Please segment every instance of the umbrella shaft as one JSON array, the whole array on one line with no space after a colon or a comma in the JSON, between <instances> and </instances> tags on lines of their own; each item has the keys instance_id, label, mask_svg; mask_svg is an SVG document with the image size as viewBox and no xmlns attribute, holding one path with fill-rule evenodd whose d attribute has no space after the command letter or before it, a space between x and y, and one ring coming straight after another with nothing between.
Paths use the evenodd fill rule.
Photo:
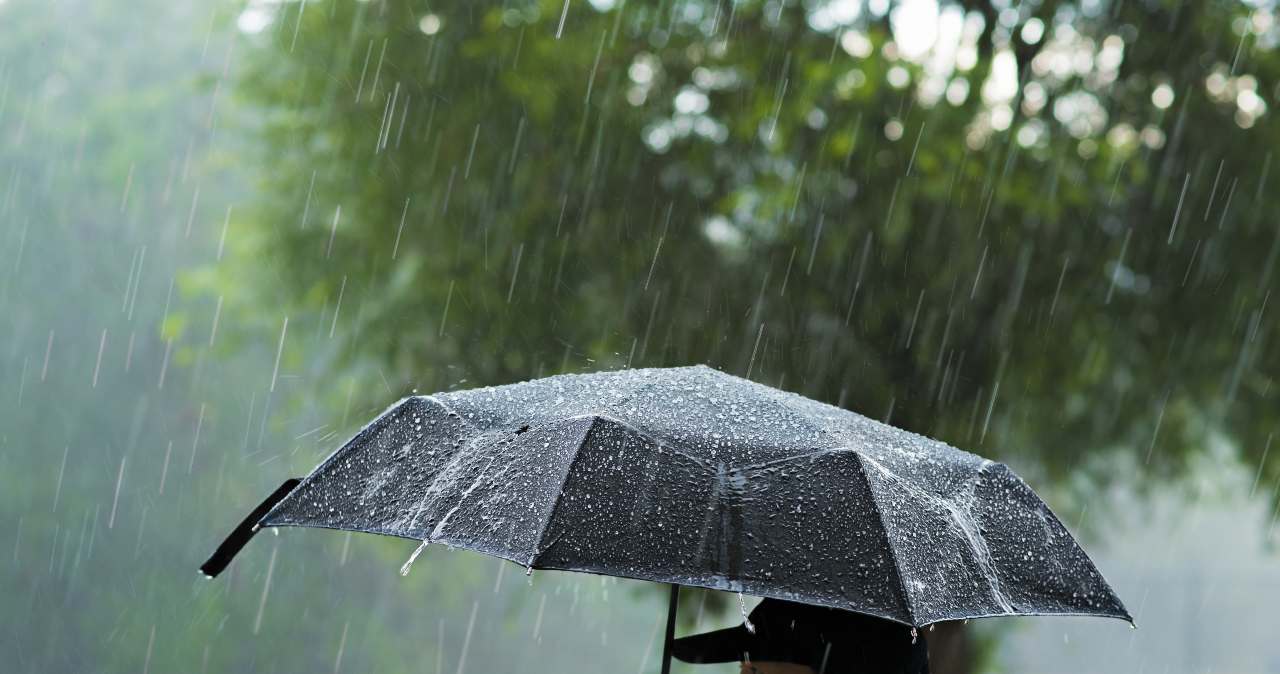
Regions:
<instances>
[{"instance_id":1,"label":"umbrella shaft","mask_svg":"<svg viewBox=\"0 0 1280 674\"><path fill-rule=\"evenodd\" d=\"M671 653L674 637L676 614L677 614L679 591L680 586L674 583L670 585L670 594L668 611L664 642L661 672L663 674L669 674L671 662Z\"/></svg>"}]
</instances>

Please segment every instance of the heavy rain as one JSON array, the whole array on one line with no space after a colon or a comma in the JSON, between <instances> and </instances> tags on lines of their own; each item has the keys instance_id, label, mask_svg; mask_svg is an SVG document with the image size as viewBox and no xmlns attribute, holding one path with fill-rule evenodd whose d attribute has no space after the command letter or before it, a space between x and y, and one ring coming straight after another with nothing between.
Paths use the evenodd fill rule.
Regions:
<instances>
[{"instance_id":1,"label":"heavy rain","mask_svg":"<svg viewBox=\"0 0 1280 674\"><path fill-rule=\"evenodd\" d=\"M0 0L0 496L0 670L7 672L604 672L726 674L757 660L760 672L917 672L913 664L847 666L849 644L908 652L932 672L1280 672L1271 607L1280 601L1279 291L1280 127L1280 27L1275 3L1106 0L531 0L434 3L417 0ZM859 626L813 648L776 649L780 609ZM739 640L719 659L706 633Z\"/></svg>"}]
</instances>

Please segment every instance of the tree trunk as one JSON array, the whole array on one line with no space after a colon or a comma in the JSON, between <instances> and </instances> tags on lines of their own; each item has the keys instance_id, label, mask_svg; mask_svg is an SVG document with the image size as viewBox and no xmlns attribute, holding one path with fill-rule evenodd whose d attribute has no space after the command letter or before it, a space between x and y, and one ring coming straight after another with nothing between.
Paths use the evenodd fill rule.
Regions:
<instances>
[{"instance_id":1,"label":"tree trunk","mask_svg":"<svg viewBox=\"0 0 1280 674\"><path fill-rule=\"evenodd\" d=\"M974 651L969 632L963 622L954 621L938 623L931 628L924 628L928 646L931 674L972 674L974 670Z\"/></svg>"}]
</instances>

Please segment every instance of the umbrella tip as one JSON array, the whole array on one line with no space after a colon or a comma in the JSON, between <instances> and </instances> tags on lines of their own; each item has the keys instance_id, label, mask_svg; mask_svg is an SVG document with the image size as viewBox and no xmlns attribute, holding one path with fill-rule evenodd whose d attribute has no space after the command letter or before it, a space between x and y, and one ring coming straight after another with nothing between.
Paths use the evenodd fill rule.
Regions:
<instances>
[{"instance_id":1,"label":"umbrella tip","mask_svg":"<svg viewBox=\"0 0 1280 674\"><path fill-rule=\"evenodd\" d=\"M300 477L287 480L245 518L218 547L213 554L198 570L206 577L213 578L222 572L230 563L235 556L260 529L261 520L277 505L287 497L301 482Z\"/></svg>"},{"instance_id":2,"label":"umbrella tip","mask_svg":"<svg viewBox=\"0 0 1280 674\"><path fill-rule=\"evenodd\" d=\"M226 567L228 563L219 561L216 554L197 568L197 572L200 576L206 579L213 579L219 575Z\"/></svg>"}]
</instances>

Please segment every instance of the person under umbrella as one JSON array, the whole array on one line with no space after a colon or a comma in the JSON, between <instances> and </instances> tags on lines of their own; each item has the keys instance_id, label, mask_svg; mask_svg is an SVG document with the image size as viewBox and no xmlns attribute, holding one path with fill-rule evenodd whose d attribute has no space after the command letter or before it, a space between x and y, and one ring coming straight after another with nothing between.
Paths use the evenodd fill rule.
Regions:
<instances>
[{"instance_id":1,"label":"person under umbrella","mask_svg":"<svg viewBox=\"0 0 1280 674\"><path fill-rule=\"evenodd\" d=\"M741 674L929 674L925 637L906 625L864 614L776 599L767 598L758 603L742 625L675 639L671 653L679 660L696 664L741 661Z\"/></svg>"}]
</instances>

